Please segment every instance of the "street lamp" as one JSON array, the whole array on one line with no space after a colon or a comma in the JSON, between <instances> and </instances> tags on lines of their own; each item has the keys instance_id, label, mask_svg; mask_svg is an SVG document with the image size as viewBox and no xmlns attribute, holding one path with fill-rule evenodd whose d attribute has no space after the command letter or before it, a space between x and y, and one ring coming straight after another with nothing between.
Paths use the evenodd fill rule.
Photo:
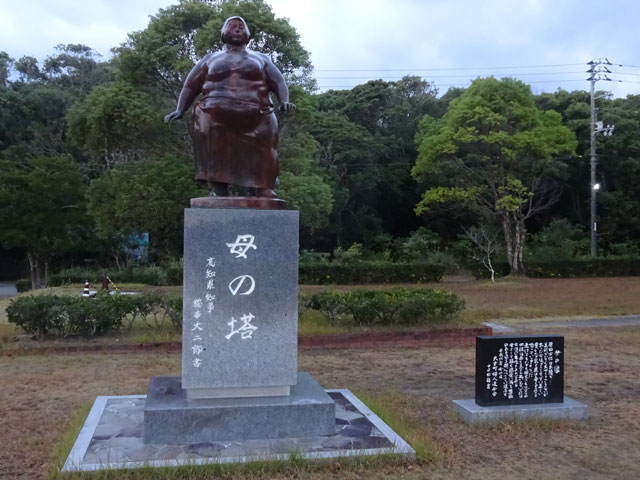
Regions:
<instances>
[{"instance_id":1,"label":"street lamp","mask_svg":"<svg viewBox=\"0 0 640 480\"><path fill-rule=\"evenodd\" d=\"M614 126L610 125L605 126L602 121L597 121L595 102L595 83L601 80L608 81L612 81L607 74L612 73L606 65L613 65L607 58L595 60L588 62L590 69L586 72L590 74L588 80L590 83L590 163L590 223L591 257L597 257L596 216L596 193L601 186L596 181L596 168L597 164L596 149L596 137L599 133L609 137L613 134Z\"/></svg>"}]
</instances>

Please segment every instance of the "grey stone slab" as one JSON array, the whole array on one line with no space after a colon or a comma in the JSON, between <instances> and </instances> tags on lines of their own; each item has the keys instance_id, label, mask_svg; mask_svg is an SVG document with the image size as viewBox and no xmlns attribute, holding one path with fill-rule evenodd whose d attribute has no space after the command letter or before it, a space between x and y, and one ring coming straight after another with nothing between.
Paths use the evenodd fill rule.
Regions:
<instances>
[{"instance_id":1,"label":"grey stone slab","mask_svg":"<svg viewBox=\"0 0 640 480\"><path fill-rule=\"evenodd\" d=\"M263 397L266 396L286 396L290 395L290 385L285 386L255 387L236 387L226 388L204 389L199 388L186 390L186 395L188 399L219 398Z\"/></svg>"},{"instance_id":2,"label":"grey stone slab","mask_svg":"<svg viewBox=\"0 0 640 480\"><path fill-rule=\"evenodd\" d=\"M184 389L220 389L250 387L279 387L295 385L297 373L298 211L288 211L240 209L206 209L194 208L185 210L184 249L182 377Z\"/></svg>"},{"instance_id":3,"label":"grey stone slab","mask_svg":"<svg viewBox=\"0 0 640 480\"><path fill-rule=\"evenodd\" d=\"M496 335L503 334L512 334L518 332L515 328L505 325L492 322L484 322L483 325L490 327L492 330L492 334Z\"/></svg>"},{"instance_id":4,"label":"grey stone slab","mask_svg":"<svg viewBox=\"0 0 640 480\"><path fill-rule=\"evenodd\" d=\"M589 417L588 406L564 395L564 401L560 403L534 404L514 405L504 405L484 407L477 404L474 399L453 400L452 405L453 409L460 414L462 419L467 423L486 422L496 421L514 417L523 419L532 418L542 418L562 420L585 420Z\"/></svg>"},{"instance_id":5,"label":"grey stone slab","mask_svg":"<svg viewBox=\"0 0 640 480\"><path fill-rule=\"evenodd\" d=\"M316 381L307 372L300 372L289 396L267 397L208 399L188 399L178 377L152 377L144 413L144 431L143 436L145 443L171 444L207 442L230 440L240 440L329 435L335 433L335 403Z\"/></svg>"},{"instance_id":6,"label":"grey stone slab","mask_svg":"<svg viewBox=\"0 0 640 480\"><path fill-rule=\"evenodd\" d=\"M63 467L62 471L91 471L122 468L155 467L239 462L255 460L287 460L294 451L299 458L316 459L391 453L415 456L414 450L386 424L352 394L348 389L326 391L336 403L336 411L346 410L359 412L359 425L363 419L371 423L371 437L357 437L351 438L336 434L331 435L278 439L261 439L174 445L144 445L141 435L129 437L124 442L110 441L110 439L97 440L91 436L99 426L109 426L109 430L113 430L115 438L123 437L126 427L131 432L141 430L145 396L118 396L98 397ZM111 415L108 411L127 411L129 416Z\"/></svg>"}]
</instances>

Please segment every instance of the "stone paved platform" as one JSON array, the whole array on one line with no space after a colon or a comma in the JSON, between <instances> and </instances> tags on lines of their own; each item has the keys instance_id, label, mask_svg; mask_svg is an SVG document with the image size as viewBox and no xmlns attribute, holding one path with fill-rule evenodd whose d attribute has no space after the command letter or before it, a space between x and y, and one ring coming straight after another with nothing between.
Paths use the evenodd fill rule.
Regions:
<instances>
[{"instance_id":1,"label":"stone paved platform","mask_svg":"<svg viewBox=\"0 0 640 480\"><path fill-rule=\"evenodd\" d=\"M326 390L336 404L336 434L329 436L203 443L183 445L143 444L142 437L145 395L98 397L63 467L62 471L93 471L107 469L172 466L214 463L236 463L254 460L287 459L294 452L301 458L318 459L360 455L373 455L383 453L395 453L414 456L415 452L410 446L348 390Z\"/></svg>"}]
</instances>

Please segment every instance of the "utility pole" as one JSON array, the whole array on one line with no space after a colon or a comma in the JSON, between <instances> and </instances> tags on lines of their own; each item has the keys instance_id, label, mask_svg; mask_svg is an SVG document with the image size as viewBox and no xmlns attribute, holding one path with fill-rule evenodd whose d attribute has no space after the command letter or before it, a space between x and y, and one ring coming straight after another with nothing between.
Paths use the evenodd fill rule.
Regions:
<instances>
[{"instance_id":1,"label":"utility pole","mask_svg":"<svg viewBox=\"0 0 640 480\"><path fill-rule=\"evenodd\" d=\"M596 168L597 164L596 145L596 136L601 133L606 136L611 136L614 129L613 125L604 126L602 121L597 121L597 115L595 105L595 83L600 80L611 81L607 74L611 72L607 66L612 64L607 58L600 58L586 63L591 67L587 71L590 75L587 80L590 82L590 237L591 257L597 257L597 230L596 207L596 194L600 187L596 180Z\"/></svg>"}]
</instances>

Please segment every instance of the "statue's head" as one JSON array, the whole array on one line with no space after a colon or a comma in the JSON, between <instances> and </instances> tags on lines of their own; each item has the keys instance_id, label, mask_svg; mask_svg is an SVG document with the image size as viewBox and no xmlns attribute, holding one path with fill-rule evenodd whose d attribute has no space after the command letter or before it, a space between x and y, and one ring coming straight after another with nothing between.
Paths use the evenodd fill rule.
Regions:
<instances>
[{"instance_id":1,"label":"statue's head","mask_svg":"<svg viewBox=\"0 0 640 480\"><path fill-rule=\"evenodd\" d=\"M248 43L250 35L248 27L244 19L238 16L234 16L227 18L221 30L221 36L223 43L235 45L244 45Z\"/></svg>"}]
</instances>

